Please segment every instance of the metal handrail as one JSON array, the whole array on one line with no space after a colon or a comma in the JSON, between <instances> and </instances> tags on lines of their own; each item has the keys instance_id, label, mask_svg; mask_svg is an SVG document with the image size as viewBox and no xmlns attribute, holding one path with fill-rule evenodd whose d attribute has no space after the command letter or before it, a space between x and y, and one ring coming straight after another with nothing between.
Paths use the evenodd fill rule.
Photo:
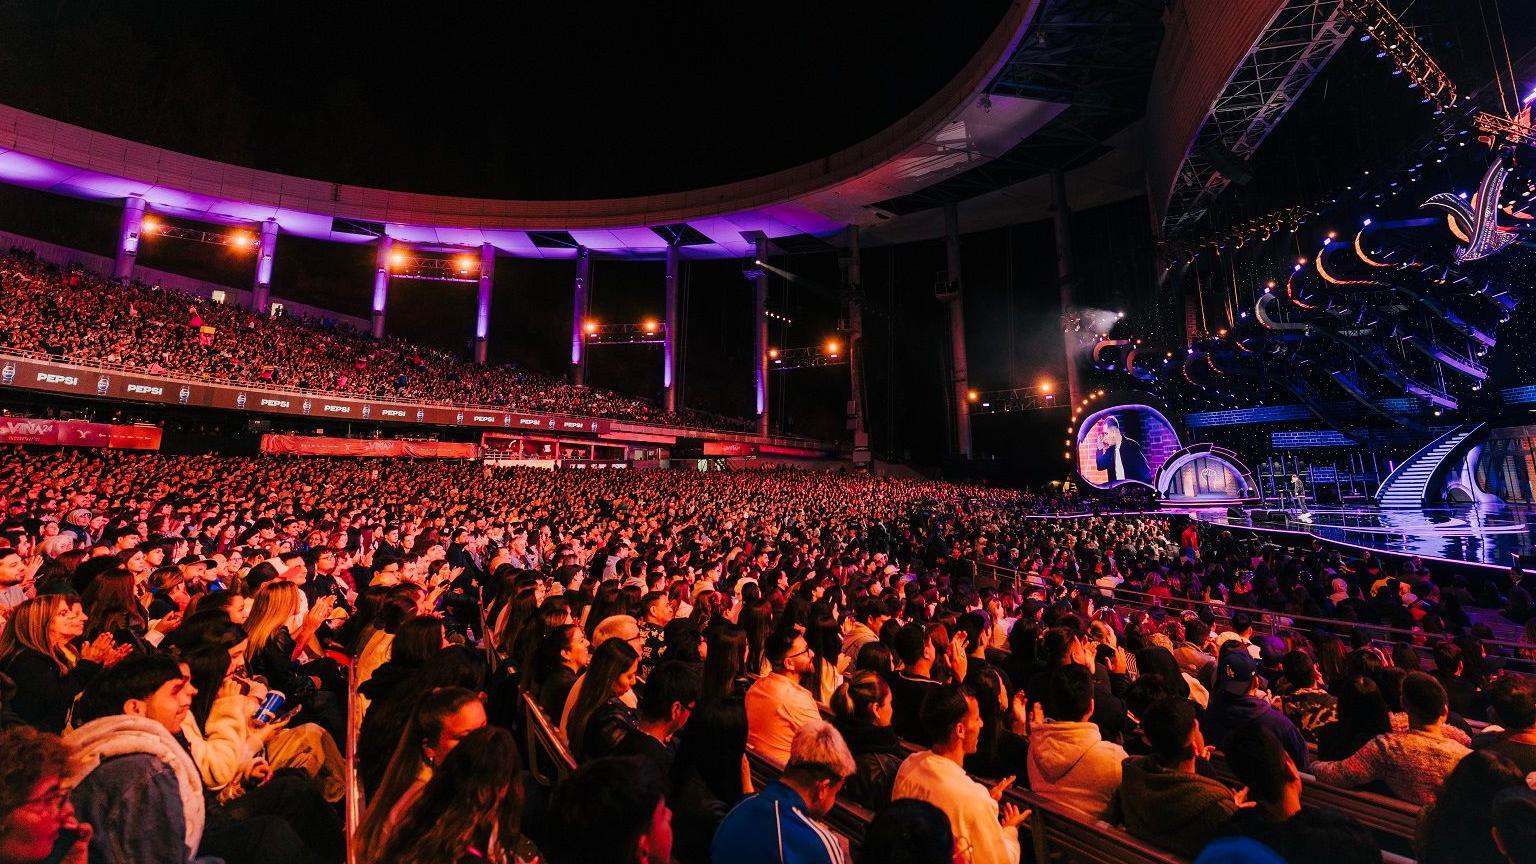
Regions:
<instances>
[{"instance_id":1,"label":"metal handrail","mask_svg":"<svg viewBox=\"0 0 1536 864\"><path fill-rule=\"evenodd\" d=\"M1168 598L1124 587L1106 588L1095 583L1063 579L1061 584L1090 592L1103 599L1124 602L1144 608L1206 607L1212 611L1214 617L1230 618L1232 613L1243 612L1253 615L1254 625L1266 624L1272 627L1286 627L1281 619L1297 622L1305 622L1336 629L1341 627L1374 631L1413 640L1432 639L1440 635L1382 625L1279 612L1215 602L1194 598ZM997 574L1007 574L1017 585L1026 584L1038 587L1048 588L1056 587L1037 574L1030 574L987 562L976 562L978 566L987 568ZM1489 638L1480 640L1482 644L1507 648L1516 651L1536 651L1536 645ZM1305 630L1310 628L1290 626L1290 629Z\"/></svg>"},{"instance_id":2,"label":"metal handrail","mask_svg":"<svg viewBox=\"0 0 1536 864\"><path fill-rule=\"evenodd\" d=\"M361 821L362 798L357 770L357 741L361 722L357 712L358 688L356 666L355 662L347 664L347 734L344 771L344 789L345 857L346 864L357 864L356 833Z\"/></svg>"}]
</instances>

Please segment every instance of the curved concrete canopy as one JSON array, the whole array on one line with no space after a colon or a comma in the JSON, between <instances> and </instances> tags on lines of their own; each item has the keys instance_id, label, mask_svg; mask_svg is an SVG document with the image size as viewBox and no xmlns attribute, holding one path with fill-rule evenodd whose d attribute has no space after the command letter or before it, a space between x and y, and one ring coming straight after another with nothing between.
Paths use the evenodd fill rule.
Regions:
<instances>
[{"instance_id":1,"label":"curved concrete canopy","mask_svg":"<svg viewBox=\"0 0 1536 864\"><path fill-rule=\"evenodd\" d=\"M110 200L142 195L151 211L210 223L250 225L274 218L284 233L339 242L370 243L380 230L397 240L430 250L491 244L511 257L573 258L576 244L616 258L664 255L667 239L652 227L686 224L705 239L682 247L686 258L743 257L753 250L741 233L759 230L771 239L800 234L828 237L851 224L870 225L889 217L869 205L927 186L996 158L1054 118L1066 105L997 95L980 99L1026 33L1040 0L1015 0L978 53L944 89L901 120L866 141L817 161L754 179L687 192L620 199L565 201L525 201L447 197L351 186L245 168L134 142L0 105L0 181L87 199Z\"/></svg>"}]
</instances>

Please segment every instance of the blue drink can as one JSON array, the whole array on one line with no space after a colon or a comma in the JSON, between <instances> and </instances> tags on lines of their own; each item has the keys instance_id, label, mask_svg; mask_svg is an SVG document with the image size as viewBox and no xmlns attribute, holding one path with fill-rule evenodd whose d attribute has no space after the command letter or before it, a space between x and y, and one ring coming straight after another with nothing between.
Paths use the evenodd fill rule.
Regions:
<instances>
[{"instance_id":1,"label":"blue drink can","mask_svg":"<svg viewBox=\"0 0 1536 864\"><path fill-rule=\"evenodd\" d=\"M286 702L286 695L280 691L271 689L263 699L258 707L253 719L254 724L260 726L266 725L274 721Z\"/></svg>"}]
</instances>

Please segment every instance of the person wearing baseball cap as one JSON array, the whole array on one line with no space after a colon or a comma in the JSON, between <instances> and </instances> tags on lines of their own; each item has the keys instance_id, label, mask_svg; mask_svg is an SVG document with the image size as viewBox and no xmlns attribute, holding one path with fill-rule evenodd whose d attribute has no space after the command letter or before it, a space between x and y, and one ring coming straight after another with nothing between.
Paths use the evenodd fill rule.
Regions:
<instances>
[{"instance_id":1,"label":"person wearing baseball cap","mask_svg":"<svg viewBox=\"0 0 1536 864\"><path fill-rule=\"evenodd\" d=\"M1258 661L1241 645L1234 644L1222 651L1217 661L1216 684L1203 725L1208 743L1222 749L1227 738L1235 729L1255 725L1270 730L1284 747L1294 763L1303 769L1307 763L1307 750L1304 738L1291 720L1273 707L1267 699L1255 694L1259 688Z\"/></svg>"}]
</instances>

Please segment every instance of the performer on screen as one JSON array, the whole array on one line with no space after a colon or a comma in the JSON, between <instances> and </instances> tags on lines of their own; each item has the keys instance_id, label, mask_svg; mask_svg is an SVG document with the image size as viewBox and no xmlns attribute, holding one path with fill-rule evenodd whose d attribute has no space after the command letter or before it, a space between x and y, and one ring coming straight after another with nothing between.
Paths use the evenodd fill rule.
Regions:
<instances>
[{"instance_id":1,"label":"performer on screen","mask_svg":"<svg viewBox=\"0 0 1536 864\"><path fill-rule=\"evenodd\" d=\"M1097 469L1108 471L1108 481L1131 480L1151 484L1151 472L1138 442L1123 436L1118 418L1111 416L1106 419L1099 449L1095 452Z\"/></svg>"}]
</instances>

